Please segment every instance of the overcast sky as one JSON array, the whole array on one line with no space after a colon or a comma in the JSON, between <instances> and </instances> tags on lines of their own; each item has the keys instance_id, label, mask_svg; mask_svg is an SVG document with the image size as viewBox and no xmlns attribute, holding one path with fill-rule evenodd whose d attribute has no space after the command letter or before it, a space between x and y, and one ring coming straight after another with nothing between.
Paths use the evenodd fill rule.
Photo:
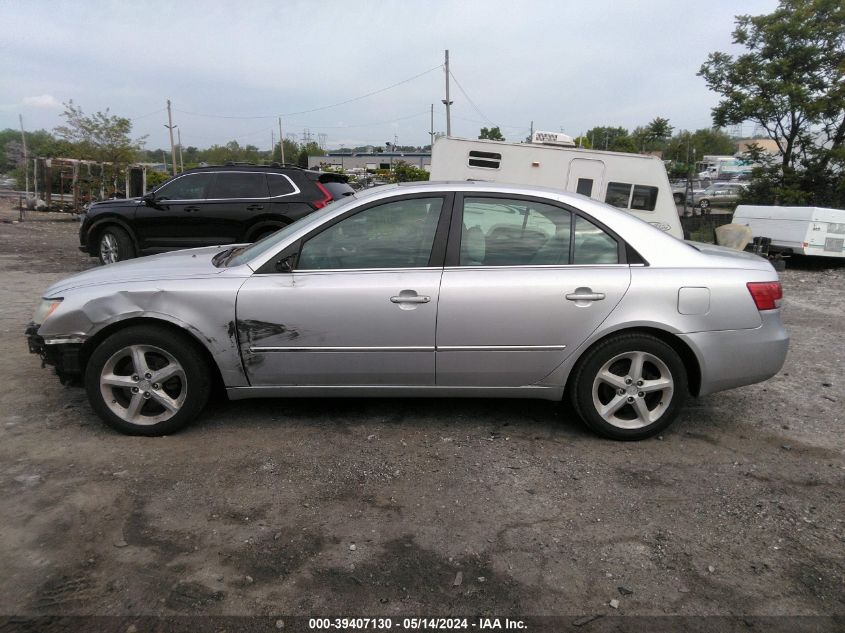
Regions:
<instances>
[{"instance_id":1,"label":"overcast sky","mask_svg":"<svg viewBox=\"0 0 845 633\"><path fill-rule=\"evenodd\" d=\"M400 145L428 144L430 103L435 103L434 131L445 131L443 53L448 47L454 80L451 86L453 136L477 137L480 126L499 125L509 141L525 138L532 120L536 129L578 134L600 124L634 128L662 115L678 130L711 126L710 111L718 99L695 74L710 51L737 52L730 40L736 13L767 14L777 6L775 0L571 0L375 1L146 0L82 1L0 0L0 128L17 128L20 113L27 129L51 129L61 123L62 102L72 99L88 113L109 108L112 113L133 118L135 135L149 135L146 148L167 147L165 102L169 97L184 146L204 147L233 140L268 150L281 113L284 133L326 134L326 147L384 144L396 137ZM344 104L313 111L374 92L403 81L399 86Z\"/></svg>"}]
</instances>

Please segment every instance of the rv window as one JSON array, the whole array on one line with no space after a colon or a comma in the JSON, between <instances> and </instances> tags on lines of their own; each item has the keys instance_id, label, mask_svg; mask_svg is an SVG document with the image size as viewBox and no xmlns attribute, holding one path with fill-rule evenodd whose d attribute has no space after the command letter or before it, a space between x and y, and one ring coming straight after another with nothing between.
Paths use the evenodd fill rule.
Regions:
<instances>
[{"instance_id":1,"label":"rv window","mask_svg":"<svg viewBox=\"0 0 845 633\"><path fill-rule=\"evenodd\" d=\"M501 153L485 152L473 150L469 152L468 165L472 167L479 167L493 169L499 169L501 161Z\"/></svg>"},{"instance_id":2,"label":"rv window","mask_svg":"<svg viewBox=\"0 0 845 633\"><path fill-rule=\"evenodd\" d=\"M590 197L592 193L593 183L593 179L579 178L577 184L577 186L576 193Z\"/></svg>"},{"instance_id":3,"label":"rv window","mask_svg":"<svg viewBox=\"0 0 845 633\"><path fill-rule=\"evenodd\" d=\"M633 195L630 204L630 209L639 210L652 211L655 209L658 192L658 187L639 185L635 185L633 189Z\"/></svg>"},{"instance_id":4,"label":"rv window","mask_svg":"<svg viewBox=\"0 0 845 633\"><path fill-rule=\"evenodd\" d=\"M620 208L627 209L629 205L629 202L632 185L627 183L609 182L606 193L605 202L613 206Z\"/></svg>"},{"instance_id":5,"label":"rv window","mask_svg":"<svg viewBox=\"0 0 845 633\"><path fill-rule=\"evenodd\" d=\"M829 223L827 231L828 233L841 234L845 234L845 223Z\"/></svg>"}]
</instances>

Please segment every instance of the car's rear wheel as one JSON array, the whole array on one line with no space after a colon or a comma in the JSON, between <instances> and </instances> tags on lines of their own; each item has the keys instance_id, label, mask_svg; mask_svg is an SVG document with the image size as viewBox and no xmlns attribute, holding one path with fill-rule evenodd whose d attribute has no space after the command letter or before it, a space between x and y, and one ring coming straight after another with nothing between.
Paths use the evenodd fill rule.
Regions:
<instances>
[{"instance_id":1,"label":"car's rear wheel","mask_svg":"<svg viewBox=\"0 0 845 633\"><path fill-rule=\"evenodd\" d=\"M91 406L109 426L125 434L153 436L171 433L190 423L201 411L208 399L211 381L209 369L197 344L183 336L152 326L135 326L115 333L104 341L95 349L87 363L85 375L85 386Z\"/></svg>"},{"instance_id":2,"label":"car's rear wheel","mask_svg":"<svg viewBox=\"0 0 845 633\"><path fill-rule=\"evenodd\" d=\"M684 195L680 193L674 193L673 196L676 205L681 205L684 201Z\"/></svg>"},{"instance_id":3,"label":"car's rear wheel","mask_svg":"<svg viewBox=\"0 0 845 633\"><path fill-rule=\"evenodd\" d=\"M710 209L711 205L709 200L705 199L704 199L699 202L699 208L701 209L702 213L708 213Z\"/></svg>"},{"instance_id":4,"label":"car's rear wheel","mask_svg":"<svg viewBox=\"0 0 845 633\"><path fill-rule=\"evenodd\" d=\"M117 227L107 227L98 234L98 255L101 263L106 264L114 263L136 257L133 243L127 232L121 228Z\"/></svg>"},{"instance_id":5,"label":"car's rear wheel","mask_svg":"<svg viewBox=\"0 0 845 633\"><path fill-rule=\"evenodd\" d=\"M590 350L580 362L573 376L572 396L574 407L588 427L605 436L621 440L638 440L654 435L668 426L676 416L687 394L687 374L682 359L670 345L648 334L624 334L604 341Z\"/></svg>"}]
</instances>

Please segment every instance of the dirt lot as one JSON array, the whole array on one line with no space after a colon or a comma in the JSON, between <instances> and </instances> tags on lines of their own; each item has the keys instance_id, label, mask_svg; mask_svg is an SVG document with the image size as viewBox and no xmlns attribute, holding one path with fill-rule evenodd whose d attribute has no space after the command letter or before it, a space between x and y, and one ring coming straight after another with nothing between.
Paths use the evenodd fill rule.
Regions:
<instances>
[{"instance_id":1,"label":"dirt lot","mask_svg":"<svg viewBox=\"0 0 845 633\"><path fill-rule=\"evenodd\" d=\"M677 423L661 437L635 444L606 441L589 434L559 406L544 402L416 400L322 400L213 402L198 424L175 436L153 439L123 437L109 430L94 416L81 390L65 387L27 351L22 333L43 287L92 263L76 251L76 223L67 216L40 214L23 223L9 223L18 216L5 201L0 217L0 374L5 378L0 404L0 614L423 615L472 614L515 615L845 615L845 414L845 270L800 261L783 274L786 320L793 339L784 372L765 383L689 402Z\"/></svg>"}]
</instances>

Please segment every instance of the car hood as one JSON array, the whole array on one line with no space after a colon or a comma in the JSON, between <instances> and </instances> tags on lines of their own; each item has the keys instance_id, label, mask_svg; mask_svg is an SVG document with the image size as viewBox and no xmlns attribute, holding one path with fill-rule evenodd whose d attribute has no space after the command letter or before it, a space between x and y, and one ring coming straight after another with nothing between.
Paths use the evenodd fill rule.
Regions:
<instances>
[{"instance_id":1,"label":"car hood","mask_svg":"<svg viewBox=\"0 0 845 633\"><path fill-rule=\"evenodd\" d=\"M129 207L135 207L141 202L142 198L138 197L133 198L117 198L100 201L92 203L88 208L89 212L95 212L102 208Z\"/></svg>"},{"instance_id":2,"label":"car hood","mask_svg":"<svg viewBox=\"0 0 845 633\"><path fill-rule=\"evenodd\" d=\"M69 277L58 282L49 287L43 297L57 297L70 289L96 285L143 281L199 278L219 275L228 269L215 267L211 259L226 247L220 246L213 246L193 249L176 251L134 259L98 267Z\"/></svg>"}]
</instances>

